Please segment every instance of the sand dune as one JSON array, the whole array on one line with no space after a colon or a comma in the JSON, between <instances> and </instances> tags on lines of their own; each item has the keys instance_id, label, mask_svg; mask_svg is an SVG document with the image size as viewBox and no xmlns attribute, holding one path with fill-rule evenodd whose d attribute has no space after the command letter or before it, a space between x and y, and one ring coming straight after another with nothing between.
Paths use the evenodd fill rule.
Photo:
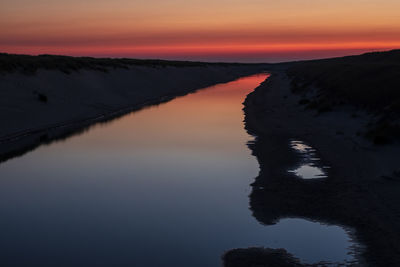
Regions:
<instances>
[{"instance_id":1,"label":"sand dune","mask_svg":"<svg viewBox=\"0 0 400 267\"><path fill-rule=\"evenodd\" d=\"M248 96L245 102L246 130L258 137L255 143L250 146L260 165L260 172L254 183L250 199L250 207L257 220L264 224L273 224L284 218L304 218L329 224L342 225L353 230L352 236L367 248L359 254L362 258L360 265L364 267L365 261L374 266L397 266L399 263L400 203L398 196L400 191L399 162L400 147L398 143L384 146L378 146L358 133L366 130L366 127L372 116L364 110L349 105L337 106L333 111L320 113L314 109L307 109L299 103L304 96L292 93L290 80L284 72L273 72L270 78ZM295 158L288 145L291 139L306 141L315 148L323 161L331 167L328 171L328 179L301 179L288 171ZM237 266L229 262L236 257L250 265L261 258L253 258L254 253L267 260L278 252L273 250L259 250L249 249L230 252L227 266ZM290 257L275 266L289 266L285 263ZM264 262L265 266L270 266L268 262ZM274 261L279 259L273 256Z\"/></svg>"},{"instance_id":2,"label":"sand dune","mask_svg":"<svg viewBox=\"0 0 400 267\"><path fill-rule=\"evenodd\" d=\"M31 74L16 72L9 72L0 74L0 153L4 155L15 149L19 149L21 145L14 145L10 143L17 140L25 145L39 142L40 136L48 129L64 127L56 136L83 122L86 126L92 122L102 120L147 105L164 101L172 97L188 93L194 90L215 84L232 80L244 75L260 72L260 66L236 66L198 64L185 66L152 65L148 66L132 65L127 68L109 68L106 72L93 69L82 69L68 73L55 69L40 69ZM19 139L32 139L29 135L39 135L31 140L25 142Z\"/></svg>"}]
</instances>

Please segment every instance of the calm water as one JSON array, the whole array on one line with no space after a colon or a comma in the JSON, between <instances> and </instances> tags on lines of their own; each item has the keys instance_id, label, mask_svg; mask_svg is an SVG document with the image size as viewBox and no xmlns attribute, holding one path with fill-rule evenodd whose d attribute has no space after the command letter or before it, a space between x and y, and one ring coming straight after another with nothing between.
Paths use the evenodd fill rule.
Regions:
<instances>
[{"instance_id":1,"label":"calm water","mask_svg":"<svg viewBox=\"0 0 400 267\"><path fill-rule=\"evenodd\" d=\"M263 226L253 218L248 207L250 186L259 171L257 162L245 144L252 139L244 130L243 121L242 103L246 95L265 79L266 74L244 78L230 83L215 86L161 105L130 114L104 125L98 125L83 135L72 137L65 141L41 147L30 153L0 165L0 264L55 266L186 266L221 266L220 257L226 250L254 246L284 248L307 262L326 260L339 261L352 258L346 254L351 243L345 231L340 227L323 225L299 219L285 219L273 226Z\"/></svg>"},{"instance_id":2,"label":"calm water","mask_svg":"<svg viewBox=\"0 0 400 267\"><path fill-rule=\"evenodd\" d=\"M294 173L299 177L305 179L319 179L328 177L326 170L330 168L327 166L321 166L321 159L316 155L316 151L314 148L300 140L290 140L290 147L299 154L300 164L295 168L288 171Z\"/></svg>"}]
</instances>

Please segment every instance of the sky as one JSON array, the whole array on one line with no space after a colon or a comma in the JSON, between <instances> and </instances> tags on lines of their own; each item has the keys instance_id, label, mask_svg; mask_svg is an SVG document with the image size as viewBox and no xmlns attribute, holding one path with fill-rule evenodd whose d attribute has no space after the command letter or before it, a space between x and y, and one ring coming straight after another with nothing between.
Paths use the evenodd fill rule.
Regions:
<instances>
[{"instance_id":1,"label":"sky","mask_svg":"<svg viewBox=\"0 0 400 267\"><path fill-rule=\"evenodd\" d=\"M211 61L271 62L328 57L363 53L361 52L400 48L400 0L216 0L47 0L0 0L0 52L31 54L57 54L81 56L152 58Z\"/></svg>"}]
</instances>

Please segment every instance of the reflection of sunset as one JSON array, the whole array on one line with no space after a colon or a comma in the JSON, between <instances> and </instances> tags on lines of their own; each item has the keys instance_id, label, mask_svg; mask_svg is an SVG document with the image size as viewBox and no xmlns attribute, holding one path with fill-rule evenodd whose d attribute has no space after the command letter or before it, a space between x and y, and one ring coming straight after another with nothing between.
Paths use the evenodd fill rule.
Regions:
<instances>
[{"instance_id":1,"label":"reflection of sunset","mask_svg":"<svg viewBox=\"0 0 400 267\"><path fill-rule=\"evenodd\" d=\"M263 74L243 78L229 83L217 85L208 88L161 105L133 113L113 122L113 127L105 127L103 131L94 131L76 139L80 147L96 147L101 143L104 147L109 144L112 148L116 147L121 150L131 149L133 141L135 150L143 149L147 151L151 148L157 150L167 147L185 144L188 148L193 147L200 149L204 148L216 150L231 150L232 140L237 140L239 134L245 140L247 135L245 131L237 131L237 127L243 127L243 118L242 103L248 93L266 79L267 75ZM118 140L111 138L105 140L104 136L118 136Z\"/></svg>"},{"instance_id":2,"label":"reflection of sunset","mask_svg":"<svg viewBox=\"0 0 400 267\"><path fill-rule=\"evenodd\" d=\"M392 0L379 1L375 0L367 1L354 0L322 1L287 0L281 1L250 1L228 0L210 1L179 0L163 1L159 0L137 1L120 0L112 1L99 0L95 1L6 0L2 2L0 13L0 51L15 53L53 53L75 55L110 56L124 56L176 59L221 59L232 61L248 57L250 62L258 58L262 60L272 60L344 54L381 49L388 49L400 47L400 2Z\"/></svg>"}]
</instances>

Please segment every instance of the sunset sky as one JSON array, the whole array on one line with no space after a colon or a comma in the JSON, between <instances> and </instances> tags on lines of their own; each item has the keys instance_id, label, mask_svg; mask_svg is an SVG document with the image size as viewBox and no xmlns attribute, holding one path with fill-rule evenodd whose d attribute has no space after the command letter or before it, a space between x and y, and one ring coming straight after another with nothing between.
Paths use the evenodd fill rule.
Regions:
<instances>
[{"instance_id":1,"label":"sunset sky","mask_svg":"<svg viewBox=\"0 0 400 267\"><path fill-rule=\"evenodd\" d=\"M400 48L400 0L394 0L210 0L68 0L2 0L0 4L0 51L10 53L39 54L53 54L173 59L215 61L273 62L298 59L326 57L361 53L367 51Z\"/></svg>"}]
</instances>

